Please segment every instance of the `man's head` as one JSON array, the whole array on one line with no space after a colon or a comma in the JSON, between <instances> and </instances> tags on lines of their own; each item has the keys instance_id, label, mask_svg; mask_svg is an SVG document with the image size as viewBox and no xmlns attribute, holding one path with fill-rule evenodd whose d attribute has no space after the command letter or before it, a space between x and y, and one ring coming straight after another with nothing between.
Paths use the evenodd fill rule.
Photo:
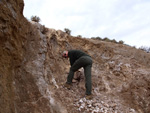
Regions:
<instances>
[{"instance_id":1,"label":"man's head","mask_svg":"<svg viewBox=\"0 0 150 113\"><path fill-rule=\"evenodd\" d=\"M62 55L62 57L67 58L68 58L68 51L64 51Z\"/></svg>"}]
</instances>

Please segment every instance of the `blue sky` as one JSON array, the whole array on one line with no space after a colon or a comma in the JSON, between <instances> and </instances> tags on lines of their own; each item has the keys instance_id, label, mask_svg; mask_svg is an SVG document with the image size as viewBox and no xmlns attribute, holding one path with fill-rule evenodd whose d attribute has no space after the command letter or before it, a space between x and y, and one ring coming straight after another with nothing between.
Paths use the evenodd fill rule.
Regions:
<instances>
[{"instance_id":1,"label":"blue sky","mask_svg":"<svg viewBox=\"0 0 150 113\"><path fill-rule=\"evenodd\" d=\"M41 18L41 22L39 22L49 28L64 30L64 28L67 28L71 30L71 35L75 36L80 35L87 38L96 37L98 36L102 38L107 37L110 39L114 39L118 41L122 40L127 44L133 46L139 47L143 46L150 47L150 0L24 0L25 5L24 10L24 16L29 19L33 16L35 15Z\"/></svg>"}]
</instances>

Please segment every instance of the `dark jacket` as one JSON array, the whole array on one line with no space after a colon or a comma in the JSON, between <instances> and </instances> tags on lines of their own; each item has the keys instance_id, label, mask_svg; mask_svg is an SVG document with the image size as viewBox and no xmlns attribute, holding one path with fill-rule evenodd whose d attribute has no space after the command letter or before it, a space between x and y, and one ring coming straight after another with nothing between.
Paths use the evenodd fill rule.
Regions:
<instances>
[{"instance_id":1,"label":"dark jacket","mask_svg":"<svg viewBox=\"0 0 150 113\"><path fill-rule=\"evenodd\" d=\"M68 52L68 56L70 60L70 65L72 66L76 60L83 56L87 56L91 57L89 55L84 52L80 50L71 50L69 51Z\"/></svg>"}]
</instances>

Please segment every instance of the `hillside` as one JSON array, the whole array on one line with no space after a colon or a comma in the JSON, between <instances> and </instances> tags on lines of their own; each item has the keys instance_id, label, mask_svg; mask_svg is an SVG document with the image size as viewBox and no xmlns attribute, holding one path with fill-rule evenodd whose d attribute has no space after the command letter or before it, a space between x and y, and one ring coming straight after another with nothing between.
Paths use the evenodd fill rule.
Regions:
<instances>
[{"instance_id":1,"label":"hillside","mask_svg":"<svg viewBox=\"0 0 150 113\"><path fill-rule=\"evenodd\" d=\"M150 54L132 47L126 45L90 39L75 37L71 36L60 30L50 29L50 27L46 33L43 33L43 26L35 22L30 22L22 15L24 4L22 0L1 0L0 3L0 113L150 113ZM62 51L71 49L78 49L86 52L93 58L92 75L92 92L94 96L92 100L86 100L84 97L85 90L84 83L84 73L83 69L79 70L75 75L80 77L80 81L74 80L73 86L70 91L62 86L66 82L66 78L69 71L69 60L62 58Z\"/></svg>"}]
</instances>

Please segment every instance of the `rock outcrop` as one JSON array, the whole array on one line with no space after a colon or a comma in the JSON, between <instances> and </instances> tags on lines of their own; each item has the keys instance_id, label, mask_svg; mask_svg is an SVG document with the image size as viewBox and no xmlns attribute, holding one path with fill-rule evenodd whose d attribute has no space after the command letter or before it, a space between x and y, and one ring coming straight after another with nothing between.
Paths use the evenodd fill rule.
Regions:
<instances>
[{"instance_id":1,"label":"rock outcrop","mask_svg":"<svg viewBox=\"0 0 150 113\"><path fill-rule=\"evenodd\" d=\"M30 22L22 15L24 4L22 0L0 0L0 113L150 113L150 54L132 47L125 45L84 38L76 37L71 36L60 30L48 29L47 33L43 32L43 26L35 22ZM81 77L80 81L74 79L71 90L65 89L63 86L66 80L70 65L68 60L62 58L61 54L63 50L69 50L72 49L79 49L84 51L93 57L92 78L92 84L93 100L86 100L84 97L85 90L84 83L84 74L82 69L78 72L76 77Z\"/></svg>"}]
</instances>

